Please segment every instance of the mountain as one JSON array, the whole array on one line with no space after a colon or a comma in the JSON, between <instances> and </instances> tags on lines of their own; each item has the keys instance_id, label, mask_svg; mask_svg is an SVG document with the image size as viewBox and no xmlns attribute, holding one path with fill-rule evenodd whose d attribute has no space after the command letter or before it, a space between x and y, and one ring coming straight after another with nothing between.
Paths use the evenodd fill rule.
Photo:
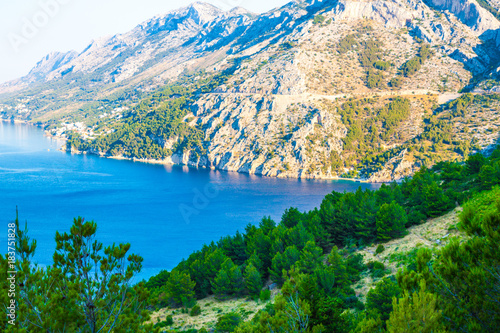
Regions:
<instances>
[{"instance_id":1,"label":"mountain","mask_svg":"<svg viewBox=\"0 0 500 333\"><path fill-rule=\"evenodd\" d=\"M473 151L488 149L498 140L500 103L495 92L500 90L500 25L496 3L492 0L420 0L330 1L309 0L290 2L284 6L259 15L238 8L225 12L209 4L197 3L148 20L127 33L95 40L80 54L50 55L27 76L0 86L0 113L4 118L15 117L44 124L51 133L68 137L72 149L104 155L184 164L281 177L328 178L341 176L383 181L398 179L411 174L423 165L464 158ZM82 123L76 133L70 131L78 121Z\"/></svg>"}]
</instances>

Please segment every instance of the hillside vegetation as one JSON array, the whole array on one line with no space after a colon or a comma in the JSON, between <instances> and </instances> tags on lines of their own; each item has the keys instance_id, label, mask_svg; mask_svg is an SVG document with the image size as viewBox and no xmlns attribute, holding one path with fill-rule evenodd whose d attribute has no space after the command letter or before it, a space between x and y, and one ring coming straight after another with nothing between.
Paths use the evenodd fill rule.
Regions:
<instances>
[{"instance_id":1,"label":"hillside vegetation","mask_svg":"<svg viewBox=\"0 0 500 333\"><path fill-rule=\"evenodd\" d=\"M246 295L258 297L255 281L261 286L276 283L281 290L271 303L255 315L241 312L234 308L238 324L231 332L271 332L284 328L294 332L369 332L382 331L399 332L398 328L408 324L425 331L457 331L461 326L472 332L479 330L493 332L499 316L495 308L497 278L498 246L490 247L498 236L500 205L500 151L497 147L490 158L474 154L464 164L440 162L432 170L424 168L401 184L384 185L377 191L358 191L354 193L333 193L325 197L319 209L303 213L292 208L286 211L278 225L265 217L257 227L249 225L244 234L237 234L206 246L183 261L170 273L164 272L147 283L158 306L188 306L189 299L202 299L212 294L219 300ZM169 288L172 279L177 286L180 276L195 288L184 293ZM488 297L479 296L471 302L467 294L485 293ZM214 321L205 328L222 332ZM475 280L468 276L464 286L459 277L471 275L474 269ZM424 324L418 324L422 318L435 318ZM174 327L181 328L178 318L174 316ZM422 309L417 313L412 313L411 306ZM226 317L220 315L219 322L224 322ZM454 208L462 202L464 208ZM193 328L201 329L200 325L193 324ZM188 301L183 304L175 299Z\"/></svg>"}]
</instances>

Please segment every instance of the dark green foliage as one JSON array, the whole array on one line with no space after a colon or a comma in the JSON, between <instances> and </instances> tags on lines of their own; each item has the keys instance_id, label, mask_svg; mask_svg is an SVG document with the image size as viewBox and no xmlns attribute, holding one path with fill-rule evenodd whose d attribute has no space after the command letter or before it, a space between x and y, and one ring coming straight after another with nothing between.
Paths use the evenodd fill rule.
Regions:
<instances>
[{"instance_id":1,"label":"dark green foliage","mask_svg":"<svg viewBox=\"0 0 500 333\"><path fill-rule=\"evenodd\" d=\"M241 316L236 313L233 312L220 316L216 324L216 331L219 332L224 333L228 333L233 332L238 325L242 320Z\"/></svg>"},{"instance_id":2,"label":"dark green foliage","mask_svg":"<svg viewBox=\"0 0 500 333\"><path fill-rule=\"evenodd\" d=\"M464 206L464 210L460 217L460 224L462 229L469 234L469 238L460 240L455 238L439 252L435 260L431 262L432 254L431 250L419 250L417 260L417 266L414 271L408 269L398 274L398 281L407 290L415 289L422 281L429 286L430 290L438 295L437 304L442 312L447 331L488 332L496 332L500 321L500 313L498 305L500 298L499 260L500 256L498 245L500 238L500 203L499 199L500 187L495 187L492 191L481 193Z\"/></svg>"},{"instance_id":3,"label":"dark green foliage","mask_svg":"<svg viewBox=\"0 0 500 333\"><path fill-rule=\"evenodd\" d=\"M430 49L429 45L424 43L420 48L418 55L410 59L403 64L400 69L402 74L407 77L412 76L419 71L422 65L426 60L432 56L434 52Z\"/></svg>"},{"instance_id":4,"label":"dark green foliage","mask_svg":"<svg viewBox=\"0 0 500 333\"><path fill-rule=\"evenodd\" d=\"M190 312L190 316L197 316L201 314L201 307L197 304L194 306L193 306Z\"/></svg>"},{"instance_id":5,"label":"dark green foliage","mask_svg":"<svg viewBox=\"0 0 500 333\"><path fill-rule=\"evenodd\" d=\"M130 244L113 244L106 247L96 239L97 224L92 221L87 222L81 217L75 218L69 232L60 233L56 232L56 248L53 256L54 264L43 268L33 261L37 243L29 238L27 228L21 229L16 211L16 220L8 224L10 237L16 239L9 246L10 255L0 255L0 291L0 301L4 314L0 320L0 331L5 332L35 333L42 332L88 332L111 331L157 332L150 323L146 326L143 322L150 319L145 307L149 293L142 282L132 286L132 278L142 269L142 258L134 254L129 254ZM6 315L14 314L15 319Z\"/></svg>"},{"instance_id":6,"label":"dark green foliage","mask_svg":"<svg viewBox=\"0 0 500 333\"><path fill-rule=\"evenodd\" d=\"M273 304L257 314L252 321L240 324L237 332L267 332L303 323L311 331L331 331L382 332L393 307L393 298L404 297L395 303L399 306L393 315L390 330L400 327L396 319L405 315L399 304L410 307L421 303L420 299L411 299L412 295L430 301L421 311L414 311L411 318L419 318L427 314L438 315L442 311L443 318L452 318L446 326L450 332L453 325L466 325L472 331L489 330L487 325L464 317L484 314L460 303L454 303L444 295L450 289L457 295L471 294L472 280L465 277L460 280L450 273L461 275L469 274L485 285L477 288L495 297L496 283L493 268L481 271L483 263L493 266L495 253L489 242L490 249L479 245L488 237L497 237L496 217L490 217L493 211L491 204L500 194L496 172L500 157L499 148L489 157L472 155L464 164L446 162L437 164L433 169L424 168L400 183L383 184L378 191L361 190L351 193L332 193L326 196L319 209L303 213L293 208L288 209L277 226L270 218L265 218L256 226L248 225L243 234L223 238L216 244L212 243L193 254L174 269L190 273L196 283L208 283L218 297L224 298L245 292L255 298L259 293L263 301L271 294L268 289L262 290L263 281L270 275L272 281L282 285L281 291L273 299ZM441 254L425 248L390 255L389 261L395 256L405 266L397 275L397 281L392 277L382 279L367 295L366 308L357 298L351 285L367 274L366 269L375 281L391 273L381 262L370 262L365 266L360 255L352 253L358 246L371 243L378 238L386 240L401 236L407 227L431 217L442 215L454 207L455 201L462 202L483 188L492 189L465 206L459 227L474 236L474 242L466 245L452 242L465 264L461 265L458 257L448 249ZM389 125L395 110L407 110L408 102L395 98L383 111ZM494 313L487 301L481 301L464 297L454 302L472 301L475 306L482 306ZM243 258L244 277L232 258ZM420 293L421 280L425 280L429 292ZM203 297L204 287L195 286L197 297ZM479 246L473 256L466 256L473 249L472 245ZM331 249L326 261L322 260L325 250ZM437 308L433 304L435 297L429 294L438 295ZM467 271L467 267L476 267L474 273ZM457 285L461 281L467 281L468 285ZM241 287L234 288L235 279ZM345 309L357 309L352 314ZM401 288L408 292L400 295ZM456 312L457 304L463 309ZM331 320L339 324L333 327ZM339 250L335 243L345 249ZM361 110L353 103L357 112ZM494 274L487 275L488 270Z\"/></svg>"},{"instance_id":7,"label":"dark green foliage","mask_svg":"<svg viewBox=\"0 0 500 333\"><path fill-rule=\"evenodd\" d=\"M276 223L272 220L270 216L266 217L263 217L260 223L259 224L259 228L262 229L263 233L266 235L267 235L276 227Z\"/></svg>"},{"instance_id":8,"label":"dark green foliage","mask_svg":"<svg viewBox=\"0 0 500 333\"><path fill-rule=\"evenodd\" d=\"M261 302L266 302L266 301L270 300L271 292L270 290L266 288L266 289L260 291L259 298Z\"/></svg>"},{"instance_id":9,"label":"dark green foliage","mask_svg":"<svg viewBox=\"0 0 500 333\"><path fill-rule=\"evenodd\" d=\"M402 65L401 70L402 74L407 77L414 75L417 71L419 71L421 67L421 63L419 59L415 57L407 61Z\"/></svg>"},{"instance_id":10,"label":"dark green foliage","mask_svg":"<svg viewBox=\"0 0 500 333\"><path fill-rule=\"evenodd\" d=\"M423 195L425 203L424 208L427 214L427 216L432 217L440 216L443 213L449 210L453 207L453 204L448 196L447 197L440 186L435 182L434 182L425 187Z\"/></svg>"},{"instance_id":11,"label":"dark green foliage","mask_svg":"<svg viewBox=\"0 0 500 333\"><path fill-rule=\"evenodd\" d=\"M284 282L283 277L283 270L288 271L300 258L300 253L296 246L292 245L292 246L287 247L283 253L278 252L272 260L271 268L269 269L271 278L274 282L280 284L280 285Z\"/></svg>"},{"instance_id":12,"label":"dark green foliage","mask_svg":"<svg viewBox=\"0 0 500 333\"><path fill-rule=\"evenodd\" d=\"M232 237L228 236L224 237L217 243L218 247L224 251L225 255L232 259L235 264L240 265L244 263L248 259L248 255L246 252L245 240L241 233L237 231L235 236Z\"/></svg>"},{"instance_id":13,"label":"dark green foliage","mask_svg":"<svg viewBox=\"0 0 500 333\"><path fill-rule=\"evenodd\" d=\"M500 160L491 164L484 165L482 166L478 175L478 181L481 185L481 189L485 190L489 190L495 185L500 183Z\"/></svg>"},{"instance_id":14,"label":"dark green foliage","mask_svg":"<svg viewBox=\"0 0 500 333\"><path fill-rule=\"evenodd\" d=\"M247 290L249 295L253 297L254 297L258 296L262 288L262 279L261 275L254 265L250 263L247 267L246 267L244 276L245 282L245 287Z\"/></svg>"},{"instance_id":15,"label":"dark green foliage","mask_svg":"<svg viewBox=\"0 0 500 333\"><path fill-rule=\"evenodd\" d=\"M406 229L405 226L407 222L407 218L405 210L399 205L394 201L389 204L383 204L379 209L377 213L376 221L377 233L377 238L380 240L389 240L395 238L402 237L404 234Z\"/></svg>"},{"instance_id":16,"label":"dark green foliage","mask_svg":"<svg viewBox=\"0 0 500 333\"><path fill-rule=\"evenodd\" d=\"M314 273L315 275L318 286L318 291L326 295L331 295L335 288L335 272L336 268L332 266L328 266L326 267L318 267Z\"/></svg>"},{"instance_id":17,"label":"dark green foliage","mask_svg":"<svg viewBox=\"0 0 500 333\"><path fill-rule=\"evenodd\" d=\"M383 252L385 248L384 247L382 244L379 244L376 249L375 254L379 254Z\"/></svg>"},{"instance_id":18,"label":"dark green foliage","mask_svg":"<svg viewBox=\"0 0 500 333\"><path fill-rule=\"evenodd\" d=\"M381 55L383 43L377 40L373 39L369 39L360 43L363 47L363 48L359 55L361 65L366 68L372 68L375 63L381 58Z\"/></svg>"},{"instance_id":19,"label":"dark green foliage","mask_svg":"<svg viewBox=\"0 0 500 333\"><path fill-rule=\"evenodd\" d=\"M262 229L247 228L247 233L245 236L247 248L247 254L256 254L256 255L262 263L262 267L260 271L262 272L264 276L268 276L267 270L271 265L271 260L273 256L271 252L271 240L269 236L265 234Z\"/></svg>"},{"instance_id":20,"label":"dark green foliage","mask_svg":"<svg viewBox=\"0 0 500 333\"><path fill-rule=\"evenodd\" d=\"M389 278L385 278L378 283L375 288L370 290L367 295L366 305L366 309L370 316L375 317L379 316L384 322L389 319L389 315L392 310L392 301L393 297L398 298L401 293L400 287L398 285L393 279Z\"/></svg>"},{"instance_id":21,"label":"dark green foliage","mask_svg":"<svg viewBox=\"0 0 500 333\"><path fill-rule=\"evenodd\" d=\"M371 261L367 263L367 268L369 268L371 272L371 276L374 278L380 278L386 275L387 273L387 271L385 269L385 265L382 263L378 261Z\"/></svg>"},{"instance_id":22,"label":"dark green foliage","mask_svg":"<svg viewBox=\"0 0 500 333\"><path fill-rule=\"evenodd\" d=\"M363 257L362 255L358 253L359 254L353 254L348 257L346 261L346 270L348 275L351 282L352 283L357 282L360 278L360 273L366 269L367 268L365 264L363 262Z\"/></svg>"},{"instance_id":23,"label":"dark green foliage","mask_svg":"<svg viewBox=\"0 0 500 333\"><path fill-rule=\"evenodd\" d=\"M157 328L162 328L170 326L172 326L174 322L173 323L173 319L171 315L168 315L166 318L166 320L155 324L154 327Z\"/></svg>"},{"instance_id":24,"label":"dark green foliage","mask_svg":"<svg viewBox=\"0 0 500 333\"><path fill-rule=\"evenodd\" d=\"M322 325L326 332L336 333L347 332L349 327L346 316L343 316L344 308L343 303L341 299L327 296L328 297L321 298L317 303L315 311L315 315L312 321L314 325Z\"/></svg>"},{"instance_id":25,"label":"dark green foliage","mask_svg":"<svg viewBox=\"0 0 500 333\"><path fill-rule=\"evenodd\" d=\"M166 283L167 282L170 275L170 272L169 272L165 270L161 270L157 275L152 277L145 283L145 287L149 289L153 289L163 287Z\"/></svg>"},{"instance_id":26,"label":"dark green foliage","mask_svg":"<svg viewBox=\"0 0 500 333\"><path fill-rule=\"evenodd\" d=\"M474 102L474 97L475 96L470 93L465 93L467 94L464 94L458 98L452 101L448 104L448 108L451 109L451 114L454 116L464 116L468 113L467 110L470 105Z\"/></svg>"},{"instance_id":27,"label":"dark green foliage","mask_svg":"<svg viewBox=\"0 0 500 333\"><path fill-rule=\"evenodd\" d=\"M401 76L397 76L393 78L389 81L389 83L390 87L397 88L401 87L402 86L404 81L402 77Z\"/></svg>"},{"instance_id":28,"label":"dark green foliage","mask_svg":"<svg viewBox=\"0 0 500 333\"><path fill-rule=\"evenodd\" d=\"M165 287L166 292L169 300L172 306L180 306L184 304L193 300L195 294L194 290L195 284L191 279L189 273L181 272L177 270L173 270L170 275Z\"/></svg>"},{"instance_id":29,"label":"dark green foliage","mask_svg":"<svg viewBox=\"0 0 500 333\"><path fill-rule=\"evenodd\" d=\"M485 157L481 154L474 154L469 157L466 162L466 169L468 174L471 175L479 173L486 161Z\"/></svg>"},{"instance_id":30,"label":"dark green foliage","mask_svg":"<svg viewBox=\"0 0 500 333\"><path fill-rule=\"evenodd\" d=\"M302 215L298 210L297 208L293 208L286 209L283 215L282 214L281 224L288 228L290 228L294 227L301 221Z\"/></svg>"},{"instance_id":31,"label":"dark green foliage","mask_svg":"<svg viewBox=\"0 0 500 333\"><path fill-rule=\"evenodd\" d=\"M410 102L407 98L397 97L392 101L384 109L380 110L379 115L380 119L384 122L384 127L389 131L396 128L400 123L408 118L410 114Z\"/></svg>"},{"instance_id":32,"label":"dark green foliage","mask_svg":"<svg viewBox=\"0 0 500 333\"><path fill-rule=\"evenodd\" d=\"M367 71L366 82L367 87L373 89L373 88L377 88L381 89L386 87L385 78L382 72L374 69L371 69Z\"/></svg>"},{"instance_id":33,"label":"dark green foliage","mask_svg":"<svg viewBox=\"0 0 500 333\"><path fill-rule=\"evenodd\" d=\"M331 251L328 257L328 262L331 266L334 274L335 280L335 285L341 287L341 288L346 286L350 283L348 281L347 266L344 259L340 254L337 247L335 245Z\"/></svg>"},{"instance_id":34,"label":"dark green foliage","mask_svg":"<svg viewBox=\"0 0 500 333\"><path fill-rule=\"evenodd\" d=\"M300 259L297 264L298 267L302 273L312 274L321 264L322 254L323 256L323 250L319 247L315 245L314 241L309 241L303 249L300 254Z\"/></svg>"},{"instance_id":35,"label":"dark green foliage","mask_svg":"<svg viewBox=\"0 0 500 333\"><path fill-rule=\"evenodd\" d=\"M234 264L230 258L229 258L224 261L221 267L214 280L212 290L216 297L220 299L225 299L233 295L241 295L243 291L243 277L240 268Z\"/></svg>"}]
</instances>

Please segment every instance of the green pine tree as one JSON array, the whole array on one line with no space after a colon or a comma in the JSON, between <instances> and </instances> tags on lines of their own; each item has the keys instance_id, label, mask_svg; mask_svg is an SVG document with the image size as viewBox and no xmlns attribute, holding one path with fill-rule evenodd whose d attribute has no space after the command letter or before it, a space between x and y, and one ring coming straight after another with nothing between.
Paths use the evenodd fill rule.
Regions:
<instances>
[{"instance_id":1,"label":"green pine tree","mask_svg":"<svg viewBox=\"0 0 500 333\"><path fill-rule=\"evenodd\" d=\"M384 241L403 236L406 230L405 225L407 222L407 216L405 210L398 204L394 200L389 204L383 204L378 210L376 219L377 235L377 239Z\"/></svg>"},{"instance_id":2,"label":"green pine tree","mask_svg":"<svg viewBox=\"0 0 500 333\"><path fill-rule=\"evenodd\" d=\"M171 273L169 278L165 286L165 290L170 303L174 306L180 306L190 302L194 299L195 291L194 292L195 283L196 282L192 281L188 272L184 272L174 269Z\"/></svg>"},{"instance_id":3,"label":"green pine tree","mask_svg":"<svg viewBox=\"0 0 500 333\"><path fill-rule=\"evenodd\" d=\"M258 271L251 263L246 267L244 276L245 280L245 287L247 290L250 296L254 297L258 297L262 288L262 279L261 275Z\"/></svg>"},{"instance_id":4,"label":"green pine tree","mask_svg":"<svg viewBox=\"0 0 500 333\"><path fill-rule=\"evenodd\" d=\"M323 254L323 250L315 245L314 241L309 241L301 252L300 255L300 259L297 265L301 272L309 274L312 274L317 267L321 265L322 256Z\"/></svg>"},{"instance_id":5,"label":"green pine tree","mask_svg":"<svg viewBox=\"0 0 500 333\"><path fill-rule=\"evenodd\" d=\"M433 333L444 332L443 320L441 311L437 307L437 295L427 292L426 287L425 280L421 280L419 290L411 294L405 291L403 297L398 300L394 297L392 302L393 309L386 324L388 333L416 332L425 333Z\"/></svg>"},{"instance_id":6,"label":"green pine tree","mask_svg":"<svg viewBox=\"0 0 500 333\"><path fill-rule=\"evenodd\" d=\"M300 258L300 252L294 245L287 247L283 253L277 253L272 260L270 271L270 275L273 281L281 285L284 282L283 277L283 271L288 271Z\"/></svg>"}]
</instances>

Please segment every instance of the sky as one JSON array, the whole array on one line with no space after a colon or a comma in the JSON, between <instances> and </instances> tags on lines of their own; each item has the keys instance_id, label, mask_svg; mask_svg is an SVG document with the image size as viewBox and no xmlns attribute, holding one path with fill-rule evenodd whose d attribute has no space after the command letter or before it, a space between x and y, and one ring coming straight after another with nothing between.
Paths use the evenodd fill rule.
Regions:
<instances>
[{"instance_id":1,"label":"sky","mask_svg":"<svg viewBox=\"0 0 500 333\"><path fill-rule=\"evenodd\" d=\"M33 66L47 54L54 51L66 52L71 50L82 51L92 40L97 38L126 32L132 29L140 23L160 14L185 6L196 1L190 0L0 0L0 83L26 75ZM256 13L262 13L285 4L291 0L204 0L224 10L239 6Z\"/></svg>"}]
</instances>

